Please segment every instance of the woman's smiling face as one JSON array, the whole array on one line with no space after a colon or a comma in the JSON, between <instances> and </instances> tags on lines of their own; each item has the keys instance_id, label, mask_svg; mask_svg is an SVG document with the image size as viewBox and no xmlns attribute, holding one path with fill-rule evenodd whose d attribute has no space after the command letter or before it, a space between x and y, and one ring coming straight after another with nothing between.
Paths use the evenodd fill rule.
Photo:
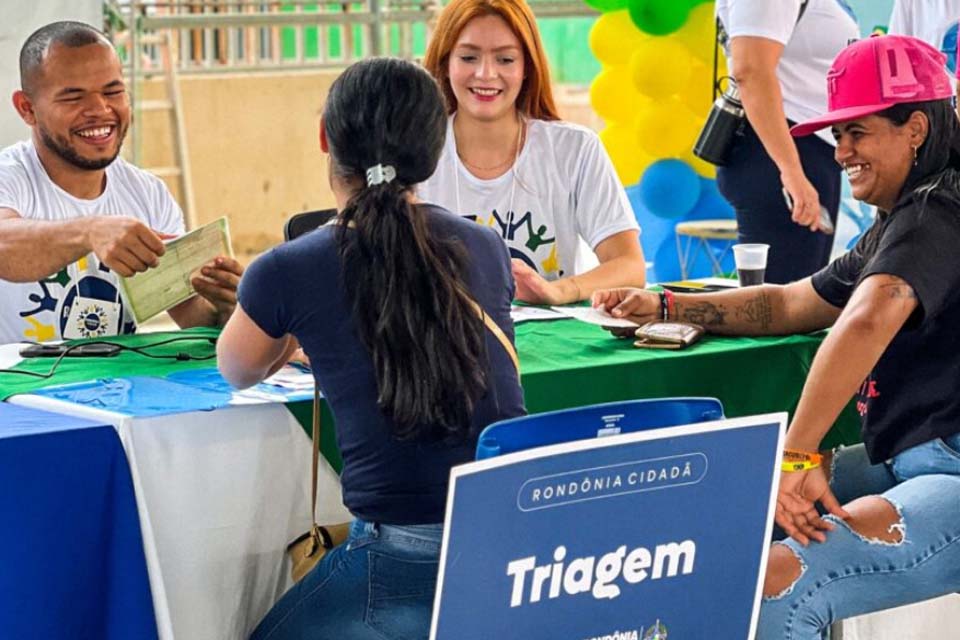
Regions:
<instances>
[{"instance_id":1,"label":"woman's smiling face","mask_svg":"<svg viewBox=\"0 0 960 640\"><path fill-rule=\"evenodd\" d=\"M476 119L490 121L512 115L517 97L523 85L525 66L522 44L506 22L498 16L488 15L472 19L462 30L451 52L448 63L448 78L457 103L457 110Z\"/></svg>"},{"instance_id":2,"label":"woman's smiling face","mask_svg":"<svg viewBox=\"0 0 960 640\"><path fill-rule=\"evenodd\" d=\"M833 125L832 132L837 143L835 158L849 177L853 197L888 211L896 204L916 156L916 151L925 139L928 126L926 116L915 111L903 125L897 125L887 118L876 115L871 115Z\"/></svg>"}]
</instances>

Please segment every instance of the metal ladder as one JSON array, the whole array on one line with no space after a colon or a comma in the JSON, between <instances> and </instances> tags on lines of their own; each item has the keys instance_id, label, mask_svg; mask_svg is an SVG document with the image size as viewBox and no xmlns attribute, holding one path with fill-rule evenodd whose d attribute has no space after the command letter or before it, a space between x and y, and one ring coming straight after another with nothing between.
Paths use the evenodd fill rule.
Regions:
<instances>
[{"instance_id":1,"label":"metal ladder","mask_svg":"<svg viewBox=\"0 0 960 640\"><path fill-rule=\"evenodd\" d=\"M135 165L140 166L141 156L140 143L141 137L138 125L142 113L153 111L165 111L169 113L174 165L141 168L161 178L177 178L186 227L191 229L196 227L195 207L187 141L178 73L172 57L170 30L165 30L155 35L140 34L137 28L130 29L129 83L134 125L131 134L132 160ZM137 94L136 83L142 76L139 67L139 53L142 46L156 45L160 51L161 72L165 79L167 98L159 100L143 100Z\"/></svg>"}]
</instances>

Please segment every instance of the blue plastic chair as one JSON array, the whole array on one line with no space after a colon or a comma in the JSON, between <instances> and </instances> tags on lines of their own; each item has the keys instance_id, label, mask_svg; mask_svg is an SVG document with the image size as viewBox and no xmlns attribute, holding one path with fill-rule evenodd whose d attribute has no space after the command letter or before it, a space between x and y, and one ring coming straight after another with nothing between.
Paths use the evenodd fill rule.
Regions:
<instances>
[{"instance_id":1,"label":"blue plastic chair","mask_svg":"<svg viewBox=\"0 0 960 640\"><path fill-rule=\"evenodd\" d=\"M722 403L715 398L682 397L677 398L649 399L607 403L537 414L501 421L487 426L479 436L475 459L479 460L536 447L566 442L634 432L655 428L682 425L724 419Z\"/></svg>"}]
</instances>

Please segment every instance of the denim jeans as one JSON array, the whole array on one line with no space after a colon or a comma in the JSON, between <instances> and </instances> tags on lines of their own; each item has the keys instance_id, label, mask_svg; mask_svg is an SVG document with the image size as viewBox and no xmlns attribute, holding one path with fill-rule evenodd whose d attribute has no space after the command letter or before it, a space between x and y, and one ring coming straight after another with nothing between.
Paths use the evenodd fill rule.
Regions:
<instances>
[{"instance_id":1,"label":"denim jeans","mask_svg":"<svg viewBox=\"0 0 960 640\"><path fill-rule=\"evenodd\" d=\"M311 572L289 590L268 613L252 634L251 640L412 640L428 638L437 575L442 533L442 524L404 526L382 525L356 520L352 524L348 540L330 551Z\"/></svg>"},{"instance_id":2,"label":"denim jeans","mask_svg":"<svg viewBox=\"0 0 960 640\"><path fill-rule=\"evenodd\" d=\"M862 445L837 450L833 463L831 487L842 505L862 496L881 495L897 510L902 522L890 529L900 531L901 541L896 543L865 539L834 516L824 516L835 525L824 543L812 542L805 548L791 539L776 544L786 544L800 560L801 576L784 592L762 600L757 640L820 640L823 632L833 621L924 600L960 590L960 434L944 439L936 439L904 451L885 464L871 465Z\"/></svg>"}]
</instances>

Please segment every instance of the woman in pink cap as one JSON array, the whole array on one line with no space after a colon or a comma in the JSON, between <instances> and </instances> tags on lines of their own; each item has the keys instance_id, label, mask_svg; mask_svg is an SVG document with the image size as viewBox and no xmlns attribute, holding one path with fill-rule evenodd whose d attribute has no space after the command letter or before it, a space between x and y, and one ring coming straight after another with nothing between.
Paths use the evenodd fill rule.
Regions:
<instances>
[{"instance_id":1,"label":"woman in pink cap","mask_svg":"<svg viewBox=\"0 0 960 640\"><path fill-rule=\"evenodd\" d=\"M907 36L883 36L855 42L840 53L828 73L829 112L793 128L792 134L800 137L829 126L837 143L836 158L849 177L855 198L879 207L878 218L853 249L810 278L784 286L764 285L715 294L678 294L666 300L669 319L704 322L712 333L726 334L788 334L833 327L816 356L788 432L775 520L790 537L770 549L757 639L815 640L833 621L960 591L960 337L955 320L960 314L960 166L960 124L951 104L952 88L941 53L924 42ZM643 323L662 316L660 296L630 288L595 293L593 304ZM863 444L830 452L818 452L819 443L853 396L862 419Z\"/></svg>"}]
</instances>

